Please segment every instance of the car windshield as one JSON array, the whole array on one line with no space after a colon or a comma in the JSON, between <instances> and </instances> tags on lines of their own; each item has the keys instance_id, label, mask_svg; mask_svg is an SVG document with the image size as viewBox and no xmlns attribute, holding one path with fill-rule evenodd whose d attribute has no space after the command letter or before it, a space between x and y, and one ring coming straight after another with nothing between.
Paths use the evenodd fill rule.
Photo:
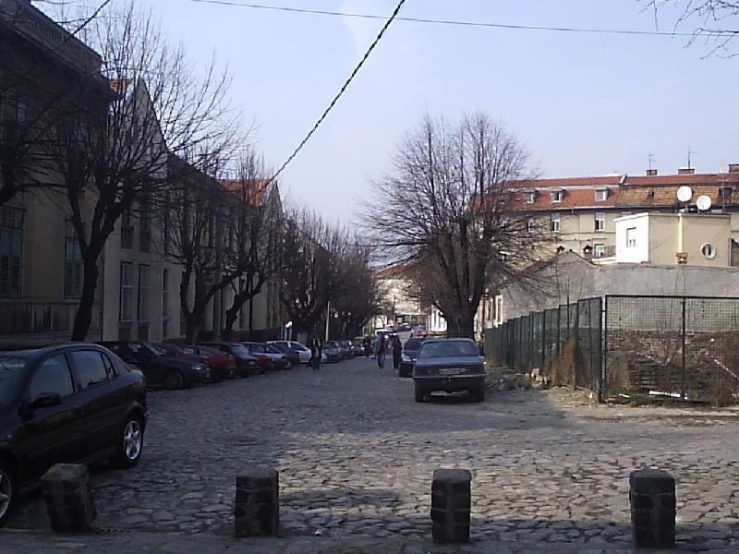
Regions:
<instances>
[{"instance_id":1,"label":"car windshield","mask_svg":"<svg viewBox=\"0 0 739 554\"><path fill-rule=\"evenodd\" d=\"M418 350L420 347L424 339L420 338L412 338L408 339L404 346L405 350Z\"/></svg>"},{"instance_id":2,"label":"car windshield","mask_svg":"<svg viewBox=\"0 0 739 554\"><path fill-rule=\"evenodd\" d=\"M264 350L266 353L275 354L280 354L281 352L277 349L271 345L264 345Z\"/></svg>"},{"instance_id":3,"label":"car windshield","mask_svg":"<svg viewBox=\"0 0 739 554\"><path fill-rule=\"evenodd\" d=\"M424 344L419 353L419 358L432 358L455 357L479 357L480 353L479 349L472 341L439 341L437 342L429 342Z\"/></svg>"},{"instance_id":4,"label":"car windshield","mask_svg":"<svg viewBox=\"0 0 739 554\"><path fill-rule=\"evenodd\" d=\"M149 345L150 349L157 355L159 356L163 356L168 355L168 351L165 349L161 347L152 345Z\"/></svg>"},{"instance_id":5,"label":"car windshield","mask_svg":"<svg viewBox=\"0 0 739 554\"><path fill-rule=\"evenodd\" d=\"M0 406L6 405L13 397L16 391L17 384L21 377L27 360L23 357L2 355L0 358Z\"/></svg>"},{"instance_id":6,"label":"car windshield","mask_svg":"<svg viewBox=\"0 0 739 554\"><path fill-rule=\"evenodd\" d=\"M231 350L234 355L241 358L245 358L250 356L250 354L246 347L242 345L238 344L233 344L235 345L231 345Z\"/></svg>"},{"instance_id":7,"label":"car windshield","mask_svg":"<svg viewBox=\"0 0 739 554\"><path fill-rule=\"evenodd\" d=\"M326 341L324 349L325 348L333 349L338 348L338 344L335 342L327 342Z\"/></svg>"}]
</instances>

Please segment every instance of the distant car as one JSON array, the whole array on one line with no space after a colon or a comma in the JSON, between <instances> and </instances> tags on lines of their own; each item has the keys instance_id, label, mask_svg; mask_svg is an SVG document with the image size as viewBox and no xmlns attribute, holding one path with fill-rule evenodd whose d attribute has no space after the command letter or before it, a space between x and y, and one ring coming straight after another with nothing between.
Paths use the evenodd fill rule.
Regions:
<instances>
[{"instance_id":1,"label":"distant car","mask_svg":"<svg viewBox=\"0 0 739 554\"><path fill-rule=\"evenodd\" d=\"M325 358L325 361L329 363L334 363L342 361L343 357L339 344L335 341L327 341L323 345L322 353Z\"/></svg>"},{"instance_id":2,"label":"distant car","mask_svg":"<svg viewBox=\"0 0 739 554\"><path fill-rule=\"evenodd\" d=\"M352 347L352 349L354 356L364 356L365 353L363 344L361 340L353 340L355 341L351 341Z\"/></svg>"},{"instance_id":3,"label":"distant car","mask_svg":"<svg viewBox=\"0 0 739 554\"><path fill-rule=\"evenodd\" d=\"M217 349L200 345L187 345L181 347L182 351L186 354L199 358L211 369L211 381L218 382L235 377L236 369L236 360L235 356Z\"/></svg>"},{"instance_id":4,"label":"distant car","mask_svg":"<svg viewBox=\"0 0 739 554\"><path fill-rule=\"evenodd\" d=\"M414 382L416 402L424 402L430 393L440 391L449 393L468 392L478 401L484 401L486 392L484 359L480 355L479 346L471 339L459 338L451 339L424 339L416 357L412 375Z\"/></svg>"},{"instance_id":5,"label":"distant car","mask_svg":"<svg viewBox=\"0 0 739 554\"><path fill-rule=\"evenodd\" d=\"M210 378L210 369L203 363L186 359L171 357L162 350L156 348L145 342L131 341L104 341L99 344L109 349L127 363L133 365L144 373L148 384L162 386L170 390L190 387L195 384L206 383Z\"/></svg>"},{"instance_id":6,"label":"distant car","mask_svg":"<svg viewBox=\"0 0 739 554\"><path fill-rule=\"evenodd\" d=\"M354 357L354 354L351 341L347 340L338 341L338 344L344 359L350 359Z\"/></svg>"},{"instance_id":7,"label":"distant car","mask_svg":"<svg viewBox=\"0 0 739 554\"><path fill-rule=\"evenodd\" d=\"M138 464L143 450L143 440L148 416L146 382L144 375L101 346L81 343L24 350L8 350L0 352L0 527L6 522L20 494L37 484L40 476L56 463L89 463L110 459L116 467L129 468Z\"/></svg>"},{"instance_id":8,"label":"distant car","mask_svg":"<svg viewBox=\"0 0 739 554\"><path fill-rule=\"evenodd\" d=\"M419 337L410 337L403 346L399 371L399 377L407 378L412 376L413 366L419 350L424 339Z\"/></svg>"},{"instance_id":9,"label":"distant car","mask_svg":"<svg viewBox=\"0 0 739 554\"><path fill-rule=\"evenodd\" d=\"M249 352L241 343L221 342L206 342L198 345L216 349L220 351L234 356L236 365L236 374L240 377L246 377L264 372L263 368L259 365L258 359Z\"/></svg>"},{"instance_id":10,"label":"distant car","mask_svg":"<svg viewBox=\"0 0 739 554\"><path fill-rule=\"evenodd\" d=\"M310 364L311 358L311 351L304 345L296 341L269 341L267 344L273 345L285 353L285 350L297 353L298 357L298 363L307 365Z\"/></svg>"},{"instance_id":11,"label":"distant car","mask_svg":"<svg viewBox=\"0 0 739 554\"><path fill-rule=\"evenodd\" d=\"M285 370L290 368L292 364L284 354L274 347L266 343L244 342L244 346L248 349L251 354L260 357L268 359L271 365L271 369L278 370Z\"/></svg>"}]
</instances>

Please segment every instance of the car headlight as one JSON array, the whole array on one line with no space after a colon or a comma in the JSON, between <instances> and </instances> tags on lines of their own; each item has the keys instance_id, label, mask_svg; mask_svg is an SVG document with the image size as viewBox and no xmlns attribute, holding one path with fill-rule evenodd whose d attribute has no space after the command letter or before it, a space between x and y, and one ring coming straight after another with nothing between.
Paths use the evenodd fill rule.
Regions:
<instances>
[{"instance_id":1,"label":"car headlight","mask_svg":"<svg viewBox=\"0 0 739 554\"><path fill-rule=\"evenodd\" d=\"M254 360L249 360L247 364L251 366L256 365L256 361Z\"/></svg>"},{"instance_id":2,"label":"car headlight","mask_svg":"<svg viewBox=\"0 0 739 554\"><path fill-rule=\"evenodd\" d=\"M401 358L403 362L412 362L412 361L411 357L404 353L402 353Z\"/></svg>"},{"instance_id":3,"label":"car headlight","mask_svg":"<svg viewBox=\"0 0 739 554\"><path fill-rule=\"evenodd\" d=\"M204 365L200 364L194 364L190 366L190 370L198 372L203 371L206 369Z\"/></svg>"}]
</instances>

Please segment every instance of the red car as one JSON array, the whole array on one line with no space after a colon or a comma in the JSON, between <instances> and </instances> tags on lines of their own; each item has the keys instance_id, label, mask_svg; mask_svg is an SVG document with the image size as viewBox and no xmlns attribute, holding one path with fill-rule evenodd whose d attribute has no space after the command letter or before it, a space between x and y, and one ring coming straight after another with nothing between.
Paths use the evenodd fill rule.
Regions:
<instances>
[{"instance_id":1,"label":"red car","mask_svg":"<svg viewBox=\"0 0 739 554\"><path fill-rule=\"evenodd\" d=\"M182 346L169 343L154 343L150 345L162 351L170 357L197 361L206 365L210 368L211 382L219 382L225 379L233 377L235 369L235 361L232 355L210 348L198 346Z\"/></svg>"}]
</instances>

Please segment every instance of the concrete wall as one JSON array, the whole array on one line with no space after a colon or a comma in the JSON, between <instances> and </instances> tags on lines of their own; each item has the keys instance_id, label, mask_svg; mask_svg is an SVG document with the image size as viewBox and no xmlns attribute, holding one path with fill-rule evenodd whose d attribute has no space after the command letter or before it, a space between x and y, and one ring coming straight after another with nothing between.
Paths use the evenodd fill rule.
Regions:
<instances>
[{"instance_id":1,"label":"concrete wall","mask_svg":"<svg viewBox=\"0 0 739 554\"><path fill-rule=\"evenodd\" d=\"M586 298L610 295L649 295L722 297L739 296L739 268L728 267L724 268L683 265L664 266L619 264L596 266L572 253L563 253L549 266L539 271L532 282L526 285L518 284L501 289L503 321Z\"/></svg>"}]
</instances>

